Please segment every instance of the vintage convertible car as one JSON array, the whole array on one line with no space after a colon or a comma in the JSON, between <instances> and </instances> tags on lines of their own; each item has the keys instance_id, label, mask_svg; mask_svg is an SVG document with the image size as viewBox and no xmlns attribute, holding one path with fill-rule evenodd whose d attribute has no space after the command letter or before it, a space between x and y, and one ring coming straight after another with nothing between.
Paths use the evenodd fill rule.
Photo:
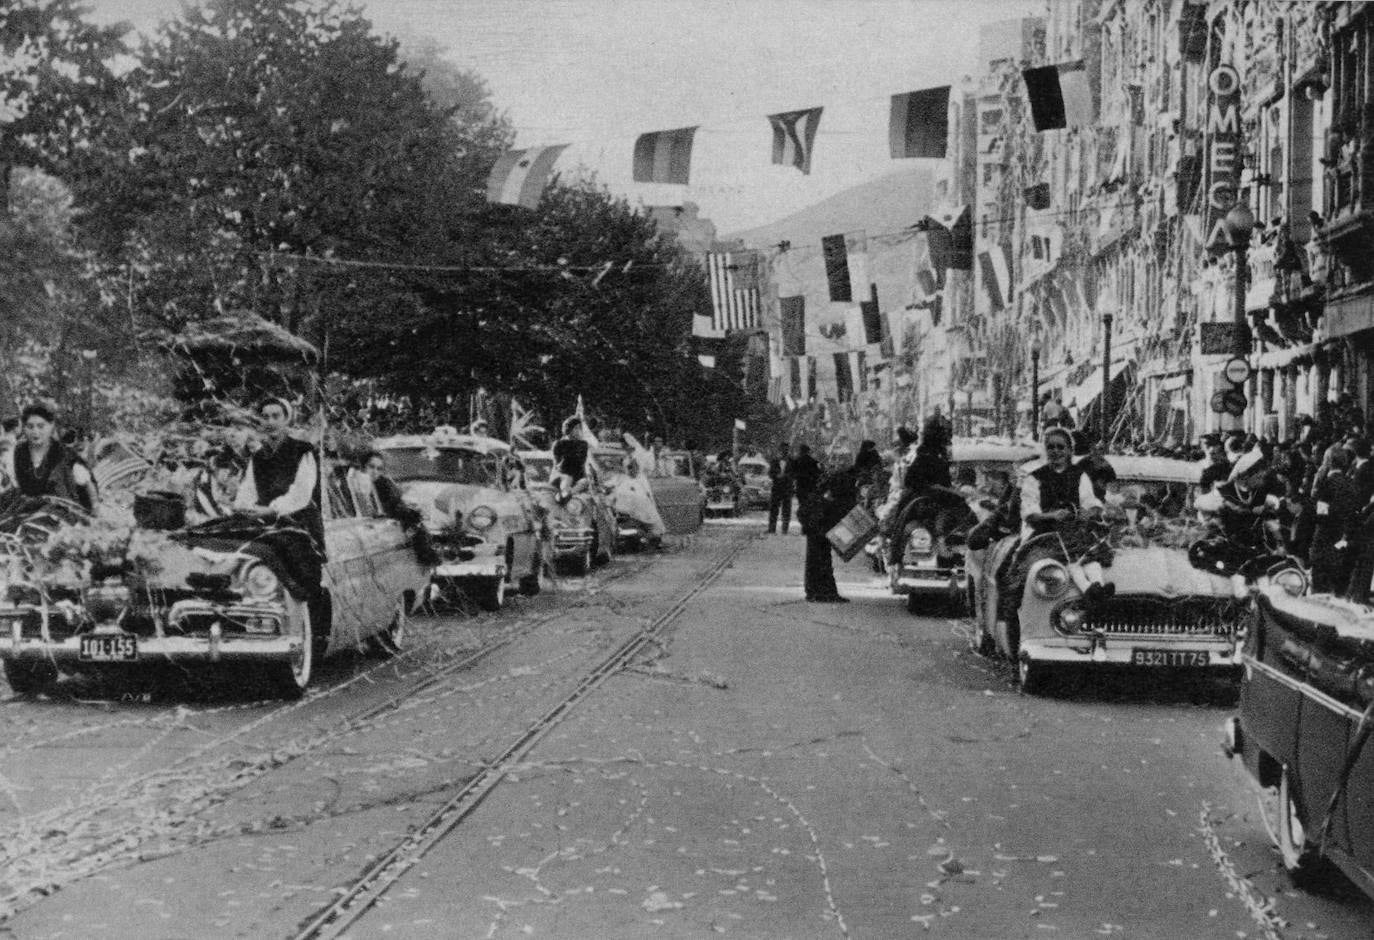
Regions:
<instances>
[{"instance_id":1,"label":"vintage convertible car","mask_svg":"<svg viewBox=\"0 0 1374 940\"><path fill-rule=\"evenodd\" d=\"M369 479L355 471L343 475L327 473L322 589L311 597L288 553L263 538L263 524L235 516L172 532L137 529L124 532L116 549L94 562L54 561L51 553L17 550L27 538L22 527L6 539L5 590L0 596L0 655L9 684L18 693L39 693L63 672L124 670L156 664L245 666L285 697L299 697L310 683L317 660L337 651L365 646L386 655L402 648L408 614L427 588L431 570L420 563L400 522L383 516ZM87 527L87 540L98 541L110 534L97 523ZM67 530L75 547L82 535L80 528Z\"/></svg>"},{"instance_id":2,"label":"vintage convertible car","mask_svg":"<svg viewBox=\"0 0 1374 940\"><path fill-rule=\"evenodd\" d=\"M1266 823L1295 885L1320 888L1331 874L1332 863L1369 896L1374 897L1374 749L1369 746L1374 699L1374 609L1325 595L1300 597L1276 583L1255 592L1255 617L1241 653L1243 672L1238 715L1227 721L1224 749L1229 756L1240 756L1247 770L1266 791Z\"/></svg>"},{"instance_id":3,"label":"vintage convertible car","mask_svg":"<svg viewBox=\"0 0 1374 940\"><path fill-rule=\"evenodd\" d=\"M1042 691L1055 668L1066 666L1180 667L1185 669L1236 672L1249 602L1248 586L1237 584L1231 577L1198 569L1190 563L1187 549L1203 532L1189 517L1201 470L1200 464L1164 458L1127 456L1108 458L1119 479L1107 488L1107 523L1097 533L1113 549L1113 561L1104 571L1104 582L1114 585L1114 595L1090 602L1078 585L1085 582L1076 559L1065 558L1056 535L1038 536L1039 556L1030 566L1020 592L1017 616L1006 621L998 618L998 572L1018 548L1017 536L995 542L979 560L977 580L973 583L974 647L983 654L998 653L1017 664L1018 685L1026 692ZM1274 580L1301 593L1306 590L1306 574L1294 563L1270 574Z\"/></svg>"},{"instance_id":4,"label":"vintage convertible car","mask_svg":"<svg viewBox=\"0 0 1374 940\"><path fill-rule=\"evenodd\" d=\"M706 470L703 476L703 482L705 489L705 505L704 510L706 517L721 516L737 517L743 514L747 507L747 502L738 476L727 469L710 468Z\"/></svg>"},{"instance_id":5,"label":"vintage convertible car","mask_svg":"<svg viewBox=\"0 0 1374 940\"><path fill-rule=\"evenodd\" d=\"M769 476L769 465L766 459L756 456L748 456L740 459L738 463L742 481L741 487L746 508L767 510L771 497L772 482Z\"/></svg>"},{"instance_id":6,"label":"vintage convertible car","mask_svg":"<svg viewBox=\"0 0 1374 940\"><path fill-rule=\"evenodd\" d=\"M965 504L962 508L955 501L932 498L915 501L903 514L902 528L903 552L899 565L888 571L892 594L905 596L907 610L914 614L927 610L931 601L944 602L950 609L959 610L970 596L970 580L966 560L965 540L968 530L990 512L983 503L999 499L1007 487L1014 484L1016 466L1037 456L1034 448L1019 445L976 442L955 442L951 449L951 475ZM943 511L952 531L946 537L946 555L938 558L931 524ZM886 558L886 546L881 546L880 558Z\"/></svg>"},{"instance_id":7,"label":"vintage convertible car","mask_svg":"<svg viewBox=\"0 0 1374 940\"><path fill-rule=\"evenodd\" d=\"M672 534L687 534L698 530L705 520L706 490L697 479L693 455L685 451L662 450L657 454L655 469L650 481L654 496L668 532Z\"/></svg>"},{"instance_id":8,"label":"vintage convertible car","mask_svg":"<svg viewBox=\"0 0 1374 940\"><path fill-rule=\"evenodd\" d=\"M531 497L537 501L544 515L547 528L547 540L551 543L553 563L563 572L575 575L585 575L597 564L609 563L613 559L617 540L616 516L607 498L608 490L596 461L588 459L586 488L561 505L556 501L552 478L554 465L552 453L547 451L522 451L518 455L525 469L525 483Z\"/></svg>"},{"instance_id":9,"label":"vintage convertible car","mask_svg":"<svg viewBox=\"0 0 1374 940\"><path fill-rule=\"evenodd\" d=\"M443 600L456 589L488 611L503 608L509 587L528 594L538 593L542 558L541 529L533 502L527 498L512 467L512 452L508 444L490 437L459 434L397 435L376 441L373 446L386 457L386 473L399 485L405 501L419 510L440 559L433 573L433 594Z\"/></svg>"}]
</instances>

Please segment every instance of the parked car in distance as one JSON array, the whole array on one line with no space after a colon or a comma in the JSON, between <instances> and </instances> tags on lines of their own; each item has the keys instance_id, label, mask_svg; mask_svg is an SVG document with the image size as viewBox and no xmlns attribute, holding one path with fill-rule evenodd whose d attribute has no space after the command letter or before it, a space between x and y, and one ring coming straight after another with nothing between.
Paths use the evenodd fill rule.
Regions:
<instances>
[{"instance_id":1,"label":"parked car in distance","mask_svg":"<svg viewBox=\"0 0 1374 940\"><path fill-rule=\"evenodd\" d=\"M772 481L769 475L769 463L765 458L758 456L744 456L738 462L742 483L742 489L745 506L752 509L767 509L771 498Z\"/></svg>"},{"instance_id":2,"label":"parked car in distance","mask_svg":"<svg viewBox=\"0 0 1374 940\"><path fill-rule=\"evenodd\" d=\"M1114 585L1115 595L1089 602L1074 575L1075 559L1064 559L1055 534L1036 537L1035 557L1023 585L1017 586L1017 616L1007 620L998 618L998 572L1018 546L1016 535L993 543L979 563L979 576L973 587L975 644L981 653L997 652L1017 665L1018 685L1026 692L1041 692L1054 671L1066 667L1176 668L1196 672L1238 673L1240 645L1249 604L1248 590L1238 590L1231 577L1194 568L1189 559L1191 508L1202 468L1197 463L1157 457L1113 456L1108 459L1118 478L1107 489L1108 520L1102 531L1115 556L1104 572L1104 582ZM1306 590L1306 576L1297 566L1274 577L1300 592Z\"/></svg>"},{"instance_id":3,"label":"parked car in distance","mask_svg":"<svg viewBox=\"0 0 1374 940\"><path fill-rule=\"evenodd\" d=\"M652 490L667 530L670 534L687 534L698 530L705 520L706 491L696 477L697 468L692 454L685 451L663 450L656 455L655 469L650 481Z\"/></svg>"},{"instance_id":4,"label":"parked car in distance","mask_svg":"<svg viewBox=\"0 0 1374 940\"><path fill-rule=\"evenodd\" d=\"M971 589L965 542L969 529L988 514L983 502L997 500L1016 480L1016 467L1037 456L1035 448L1022 445L956 441L951 448L951 475L960 491L966 507L962 510L947 499L943 509L935 499L920 500L908 508L900 535L903 548L898 565L888 571L890 588L894 595L905 596L908 611L914 614L928 610L933 603L942 603L949 609L957 611L970 601ZM931 528L933 520L943 512L952 529L946 537L946 555L939 556ZM885 547L881 557L888 558Z\"/></svg>"},{"instance_id":5,"label":"parked car in distance","mask_svg":"<svg viewBox=\"0 0 1374 940\"><path fill-rule=\"evenodd\" d=\"M443 434L389 436L373 443L386 458L387 474L399 485L405 501L420 511L440 560L433 573L434 595L443 600L456 588L487 611L503 608L508 589L537 594L542 560L541 529L532 501L528 500L512 467L512 450L505 442L483 435Z\"/></svg>"},{"instance_id":6,"label":"parked car in distance","mask_svg":"<svg viewBox=\"0 0 1374 940\"><path fill-rule=\"evenodd\" d=\"M607 488L596 461L588 458L586 487L561 504L556 500L553 482L554 462L550 451L522 451L518 455L525 468L525 483L532 497L538 500L543 512L554 565L562 572L574 575L585 575L597 564L609 563L613 559L617 538L616 518L607 496Z\"/></svg>"},{"instance_id":7,"label":"parked car in distance","mask_svg":"<svg viewBox=\"0 0 1374 940\"><path fill-rule=\"evenodd\" d=\"M1284 866L1298 887L1321 888L1333 874L1333 866L1374 899L1374 749L1369 744L1374 697L1374 609L1326 595L1297 596L1277 582L1255 591L1255 615L1242 650L1243 671L1238 714L1227 721L1224 749L1229 756L1239 756L1248 772L1266 792L1270 833L1278 847Z\"/></svg>"},{"instance_id":8,"label":"parked car in distance","mask_svg":"<svg viewBox=\"0 0 1374 940\"><path fill-rule=\"evenodd\" d=\"M123 563L92 568L87 579L75 582L54 567L9 565L6 589L0 597L0 655L9 684L18 693L38 693L65 672L115 672L162 664L213 669L246 665L282 696L299 697L307 690L319 659L342 650L366 647L390 656L402 648L408 614L429 585L430 569L420 563L399 521L382 516L370 479L354 470L336 473L325 467L323 588L314 595L298 583L290 560L253 538L262 524L232 516L171 533L134 530Z\"/></svg>"}]
</instances>

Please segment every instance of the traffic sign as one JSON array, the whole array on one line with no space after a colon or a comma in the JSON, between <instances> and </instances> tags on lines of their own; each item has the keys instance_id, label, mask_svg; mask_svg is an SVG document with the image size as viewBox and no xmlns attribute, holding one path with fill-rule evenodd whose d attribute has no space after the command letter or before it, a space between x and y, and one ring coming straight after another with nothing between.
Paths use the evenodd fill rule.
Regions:
<instances>
[{"instance_id":1,"label":"traffic sign","mask_svg":"<svg viewBox=\"0 0 1374 940\"><path fill-rule=\"evenodd\" d=\"M1247 381L1251 374L1251 369L1249 364L1244 358L1236 357L1229 360L1225 365L1223 374L1232 384L1238 386Z\"/></svg>"},{"instance_id":2,"label":"traffic sign","mask_svg":"<svg viewBox=\"0 0 1374 940\"><path fill-rule=\"evenodd\" d=\"M1224 409L1226 413L1234 417L1240 417L1246 409L1248 401L1244 393L1236 389L1232 389L1222 393Z\"/></svg>"},{"instance_id":3,"label":"traffic sign","mask_svg":"<svg viewBox=\"0 0 1374 940\"><path fill-rule=\"evenodd\" d=\"M1215 413L1220 414L1225 413L1226 409L1225 407L1224 392L1219 391L1214 393L1210 400L1211 410Z\"/></svg>"}]
</instances>

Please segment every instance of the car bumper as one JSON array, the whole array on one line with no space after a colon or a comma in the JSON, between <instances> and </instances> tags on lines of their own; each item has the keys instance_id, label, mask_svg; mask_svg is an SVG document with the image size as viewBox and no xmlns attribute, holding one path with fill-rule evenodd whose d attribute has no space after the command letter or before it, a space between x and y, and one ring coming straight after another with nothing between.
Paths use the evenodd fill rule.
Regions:
<instances>
[{"instance_id":1,"label":"car bumper","mask_svg":"<svg viewBox=\"0 0 1374 940\"><path fill-rule=\"evenodd\" d=\"M1154 638L1145 635L1132 637L1020 637L1020 655L1036 662L1083 665L1133 666L1146 669L1164 666L1192 671L1203 670L1234 670L1240 666L1239 643L1231 641L1220 642L1212 640L1182 640L1171 638ZM1177 657L1153 657L1157 662L1142 664L1136 661L1136 650L1154 653L1183 654ZM1207 653L1207 662L1203 664L1196 661L1195 653Z\"/></svg>"},{"instance_id":2,"label":"car bumper","mask_svg":"<svg viewBox=\"0 0 1374 940\"><path fill-rule=\"evenodd\" d=\"M968 574L964 568L944 568L920 566L902 565L893 581L893 592L899 594L956 591L961 592L967 590Z\"/></svg>"},{"instance_id":3,"label":"car bumper","mask_svg":"<svg viewBox=\"0 0 1374 940\"><path fill-rule=\"evenodd\" d=\"M447 563L437 565L433 572L433 578L453 579L468 578L504 578L507 572L504 559L475 559L471 561Z\"/></svg>"}]
</instances>

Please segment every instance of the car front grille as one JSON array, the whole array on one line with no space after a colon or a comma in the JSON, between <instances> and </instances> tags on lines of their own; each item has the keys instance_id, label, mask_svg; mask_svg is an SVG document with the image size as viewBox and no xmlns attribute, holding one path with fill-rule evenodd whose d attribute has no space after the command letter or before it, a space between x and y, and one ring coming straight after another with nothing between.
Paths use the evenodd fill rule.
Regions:
<instances>
[{"instance_id":1,"label":"car front grille","mask_svg":"<svg viewBox=\"0 0 1374 940\"><path fill-rule=\"evenodd\" d=\"M1102 633L1111 636L1145 636L1204 639L1233 636L1244 617L1244 607L1231 598L1183 598L1175 600L1145 595L1119 595L1088 606L1082 599L1075 600L1056 613L1055 627L1066 634ZM1075 629L1065 626L1062 613L1071 610L1082 613L1082 621Z\"/></svg>"}]
</instances>

